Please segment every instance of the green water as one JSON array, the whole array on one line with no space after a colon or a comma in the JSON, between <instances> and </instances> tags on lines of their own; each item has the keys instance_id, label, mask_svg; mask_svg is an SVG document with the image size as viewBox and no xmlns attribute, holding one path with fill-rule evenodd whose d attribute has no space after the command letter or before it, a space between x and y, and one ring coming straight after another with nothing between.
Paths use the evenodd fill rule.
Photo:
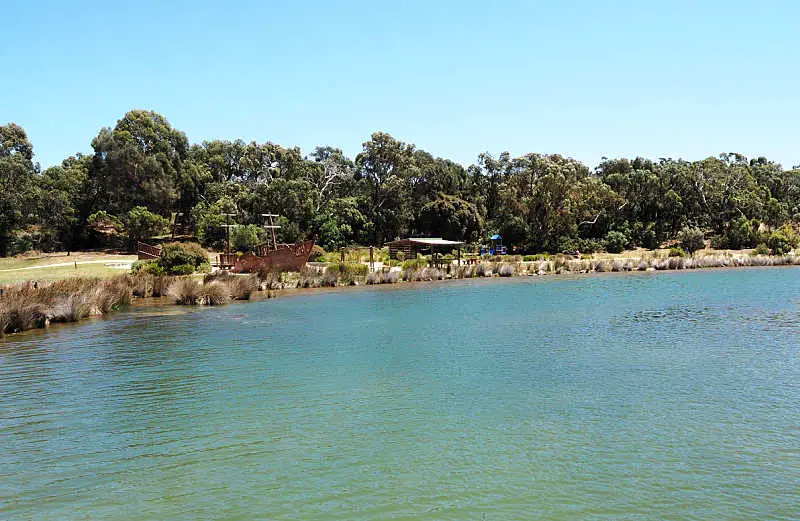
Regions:
<instances>
[{"instance_id":1,"label":"green water","mask_svg":"<svg viewBox=\"0 0 800 521\"><path fill-rule=\"evenodd\" d=\"M440 520L667 520L800 519L800 270L788 268L459 282L395 289L357 289L191 311L139 309L104 320L0 341L0 520L198 520L373 520L396 519Z\"/></svg>"}]
</instances>

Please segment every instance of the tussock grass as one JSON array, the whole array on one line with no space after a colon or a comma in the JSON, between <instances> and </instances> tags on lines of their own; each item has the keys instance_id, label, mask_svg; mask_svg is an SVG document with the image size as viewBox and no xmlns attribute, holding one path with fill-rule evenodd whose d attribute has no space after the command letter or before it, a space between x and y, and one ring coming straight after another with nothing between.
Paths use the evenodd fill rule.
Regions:
<instances>
[{"instance_id":1,"label":"tussock grass","mask_svg":"<svg viewBox=\"0 0 800 521\"><path fill-rule=\"evenodd\" d=\"M491 277L493 272L494 264L486 262L482 262L477 265L475 271L475 275L479 277Z\"/></svg>"},{"instance_id":2,"label":"tussock grass","mask_svg":"<svg viewBox=\"0 0 800 521\"><path fill-rule=\"evenodd\" d=\"M323 285L323 274L326 269L314 266L306 266L299 273L299 279L298 277L297 287L304 288L316 288Z\"/></svg>"},{"instance_id":3,"label":"tussock grass","mask_svg":"<svg viewBox=\"0 0 800 521\"><path fill-rule=\"evenodd\" d=\"M207 284L202 284L199 289L199 297L197 303L203 305L222 305L227 304L230 300L231 289L227 283L219 281L213 281Z\"/></svg>"},{"instance_id":4,"label":"tussock grass","mask_svg":"<svg viewBox=\"0 0 800 521\"><path fill-rule=\"evenodd\" d=\"M126 277L132 289L133 296L144 298L153 297L162 297L167 295L167 290L175 280L175 277L166 275L156 275L145 273L141 271Z\"/></svg>"},{"instance_id":5,"label":"tussock grass","mask_svg":"<svg viewBox=\"0 0 800 521\"><path fill-rule=\"evenodd\" d=\"M516 270L515 266L511 264L504 263L499 266L498 272L499 277L510 277L515 275L517 270Z\"/></svg>"},{"instance_id":6,"label":"tussock grass","mask_svg":"<svg viewBox=\"0 0 800 521\"><path fill-rule=\"evenodd\" d=\"M369 273L366 278L366 284L370 285L385 284L394 284L400 281L400 272L396 271L383 272L382 270L377 272Z\"/></svg>"},{"instance_id":7,"label":"tussock grass","mask_svg":"<svg viewBox=\"0 0 800 521\"><path fill-rule=\"evenodd\" d=\"M323 273L321 282L323 286L330 287L334 287L338 284L339 276L338 270L332 269L329 266Z\"/></svg>"},{"instance_id":8,"label":"tussock grass","mask_svg":"<svg viewBox=\"0 0 800 521\"><path fill-rule=\"evenodd\" d=\"M54 322L74 322L95 315L105 314L130 304L133 297L132 283L125 274L112 279L73 278L57 281L50 284L37 287L30 283L11 285L3 288L4 293L0 301L0 334L13 333L46 326Z\"/></svg>"},{"instance_id":9,"label":"tussock grass","mask_svg":"<svg viewBox=\"0 0 800 521\"><path fill-rule=\"evenodd\" d=\"M227 282L228 292L231 299L238 300L249 300L253 294L259 289L259 281L255 275L248 275L246 276L235 276Z\"/></svg>"},{"instance_id":10,"label":"tussock grass","mask_svg":"<svg viewBox=\"0 0 800 521\"><path fill-rule=\"evenodd\" d=\"M174 300L176 304L185 305L195 305L200 303L201 291L200 293L201 285L199 281L187 278L179 278L168 288L167 295Z\"/></svg>"},{"instance_id":11,"label":"tussock grass","mask_svg":"<svg viewBox=\"0 0 800 521\"><path fill-rule=\"evenodd\" d=\"M169 297L177 304L184 305L223 305L233 300L247 300L251 298L252 294L258 290L259 285L258 278L254 275L238 275L222 272L222 273L205 276L203 283L190 278L180 278L174 281L167 292Z\"/></svg>"},{"instance_id":12,"label":"tussock grass","mask_svg":"<svg viewBox=\"0 0 800 521\"><path fill-rule=\"evenodd\" d=\"M452 278L457 279L473 278L475 275L475 265L467 265L465 266L458 266L454 269L452 274Z\"/></svg>"}]
</instances>

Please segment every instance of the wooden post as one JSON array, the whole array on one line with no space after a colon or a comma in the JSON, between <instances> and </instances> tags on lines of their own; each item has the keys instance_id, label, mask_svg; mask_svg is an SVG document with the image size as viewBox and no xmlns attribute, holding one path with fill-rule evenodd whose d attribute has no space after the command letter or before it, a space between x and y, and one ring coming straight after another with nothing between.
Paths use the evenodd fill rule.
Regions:
<instances>
[{"instance_id":1,"label":"wooden post","mask_svg":"<svg viewBox=\"0 0 800 521\"><path fill-rule=\"evenodd\" d=\"M229 255L231 254L230 247L230 233L229 235L231 225L230 222L230 216L236 214L230 213L223 213L226 217L226 225L223 226L226 228L226 254Z\"/></svg>"},{"instance_id":2,"label":"wooden post","mask_svg":"<svg viewBox=\"0 0 800 521\"><path fill-rule=\"evenodd\" d=\"M374 266L374 246L370 246L369 253L369 260L370 272L374 272L375 271Z\"/></svg>"},{"instance_id":3,"label":"wooden post","mask_svg":"<svg viewBox=\"0 0 800 521\"><path fill-rule=\"evenodd\" d=\"M457 251L457 266L461 267L461 248L459 247Z\"/></svg>"},{"instance_id":4,"label":"wooden post","mask_svg":"<svg viewBox=\"0 0 800 521\"><path fill-rule=\"evenodd\" d=\"M345 250L343 247L340 252L340 264L344 264L345 260Z\"/></svg>"}]
</instances>

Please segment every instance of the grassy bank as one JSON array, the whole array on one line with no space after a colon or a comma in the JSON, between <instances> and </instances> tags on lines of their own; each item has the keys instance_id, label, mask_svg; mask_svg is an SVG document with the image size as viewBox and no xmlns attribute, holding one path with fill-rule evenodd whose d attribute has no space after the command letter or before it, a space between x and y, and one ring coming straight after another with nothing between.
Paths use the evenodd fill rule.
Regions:
<instances>
[{"instance_id":1,"label":"grassy bank","mask_svg":"<svg viewBox=\"0 0 800 521\"><path fill-rule=\"evenodd\" d=\"M224 271L202 276L176 277L143 273L119 275L107 279L74 277L54 282L29 282L0 286L0 335L43 327L56 322L75 322L88 317L104 315L129 305L134 298L169 297L170 302L181 305L222 305L234 300L247 300L260 291L267 297L274 296L277 290L387 284L458 279L614 272L681 270L740 267L793 266L800 265L800 255L775 256L725 253L703 253L692 256L669 256L648 252L639 255L576 259L565 255L539 256L532 260L509 256L500 261L485 259L476 264L458 266L430 267L421 259L385 270L370 272L366 264L351 262L306 267L298 273L263 272L251 275L235 275Z\"/></svg>"},{"instance_id":2,"label":"grassy bank","mask_svg":"<svg viewBox=\"0 0 800 521\"><path fill-rule=\"evenodd\" d=\"M30 282L0 286L0 336L27 330L46 327L53 323L66 322L76 322L92 316L101 316L123 308L131 303L134 298L143 298L169 296L175 304L217 305L226 303L232 300L246 300L259 288L256 277L234 276L226 273L219 276L212 276L203 281L190 277L153 276L148 274L120 275L108 279L72 277L68 279L46 283Z\"/></svg>"},{"instance_id":3,"label":"grassy bank","mask_svg":"<svg viewBox=\"0 0 800 521\"><path fill-rule=\"evenodd\" d=\"M525 260L521 257L508 256L503 258L482 259L478 264L456 266L430 267L423 259L407 262L402 266L370 273L366 265L359 263L332 263L325 267L310 266L298 273L288 274L271 274L262 282L270 289L314 288L359 285L392 284L398 283L470 278L528 276L544 276L556 274L568 274L616 272L680 270L739 267L755 267L800 265L800 256L792 255L777 256L724 253L707 253L681 257L648 252L632 256L617 255L576 259L567 255L535 256L535 260Z\"/></svg>"}]
</instances>

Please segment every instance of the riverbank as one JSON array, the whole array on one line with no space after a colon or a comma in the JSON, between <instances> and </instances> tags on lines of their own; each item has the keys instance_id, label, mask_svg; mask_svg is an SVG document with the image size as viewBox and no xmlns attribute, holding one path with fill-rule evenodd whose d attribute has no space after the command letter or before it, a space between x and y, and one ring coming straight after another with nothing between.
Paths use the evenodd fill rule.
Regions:
<instances>
[{"instance_id":1,"label":"riverbank","mask_svg":"<svg viewBox=\"0 0 800 521\"><path fill-rule=\"evenodd\" d=\"M584 275L594 273L612 273L699 270L723 268L787 266L800 266L800 256L792 255L777 256L724 254L677 257L641 256L637 258L623 258L577 259L561 256L532 261L506 262L485 261L467 266L449 265L441 268L425 266L389 269L370 273L357 263L325 266L309 266L298 273L263 273L259 275L235 275L225 272L206 275L202 280L197 277L154 276L145 274L121 275L111 278L74 278L48 283L30 282L0 286L0 336L40 328L45 328L54 323L75 322L91 317L103 316L128 306L137 299L159 298L171 305L223 305L234 300L262 299L327 289L384 285L403 286L421 282L520 277L544 277L558 275Z\"/></svg>"}]
</instances>

